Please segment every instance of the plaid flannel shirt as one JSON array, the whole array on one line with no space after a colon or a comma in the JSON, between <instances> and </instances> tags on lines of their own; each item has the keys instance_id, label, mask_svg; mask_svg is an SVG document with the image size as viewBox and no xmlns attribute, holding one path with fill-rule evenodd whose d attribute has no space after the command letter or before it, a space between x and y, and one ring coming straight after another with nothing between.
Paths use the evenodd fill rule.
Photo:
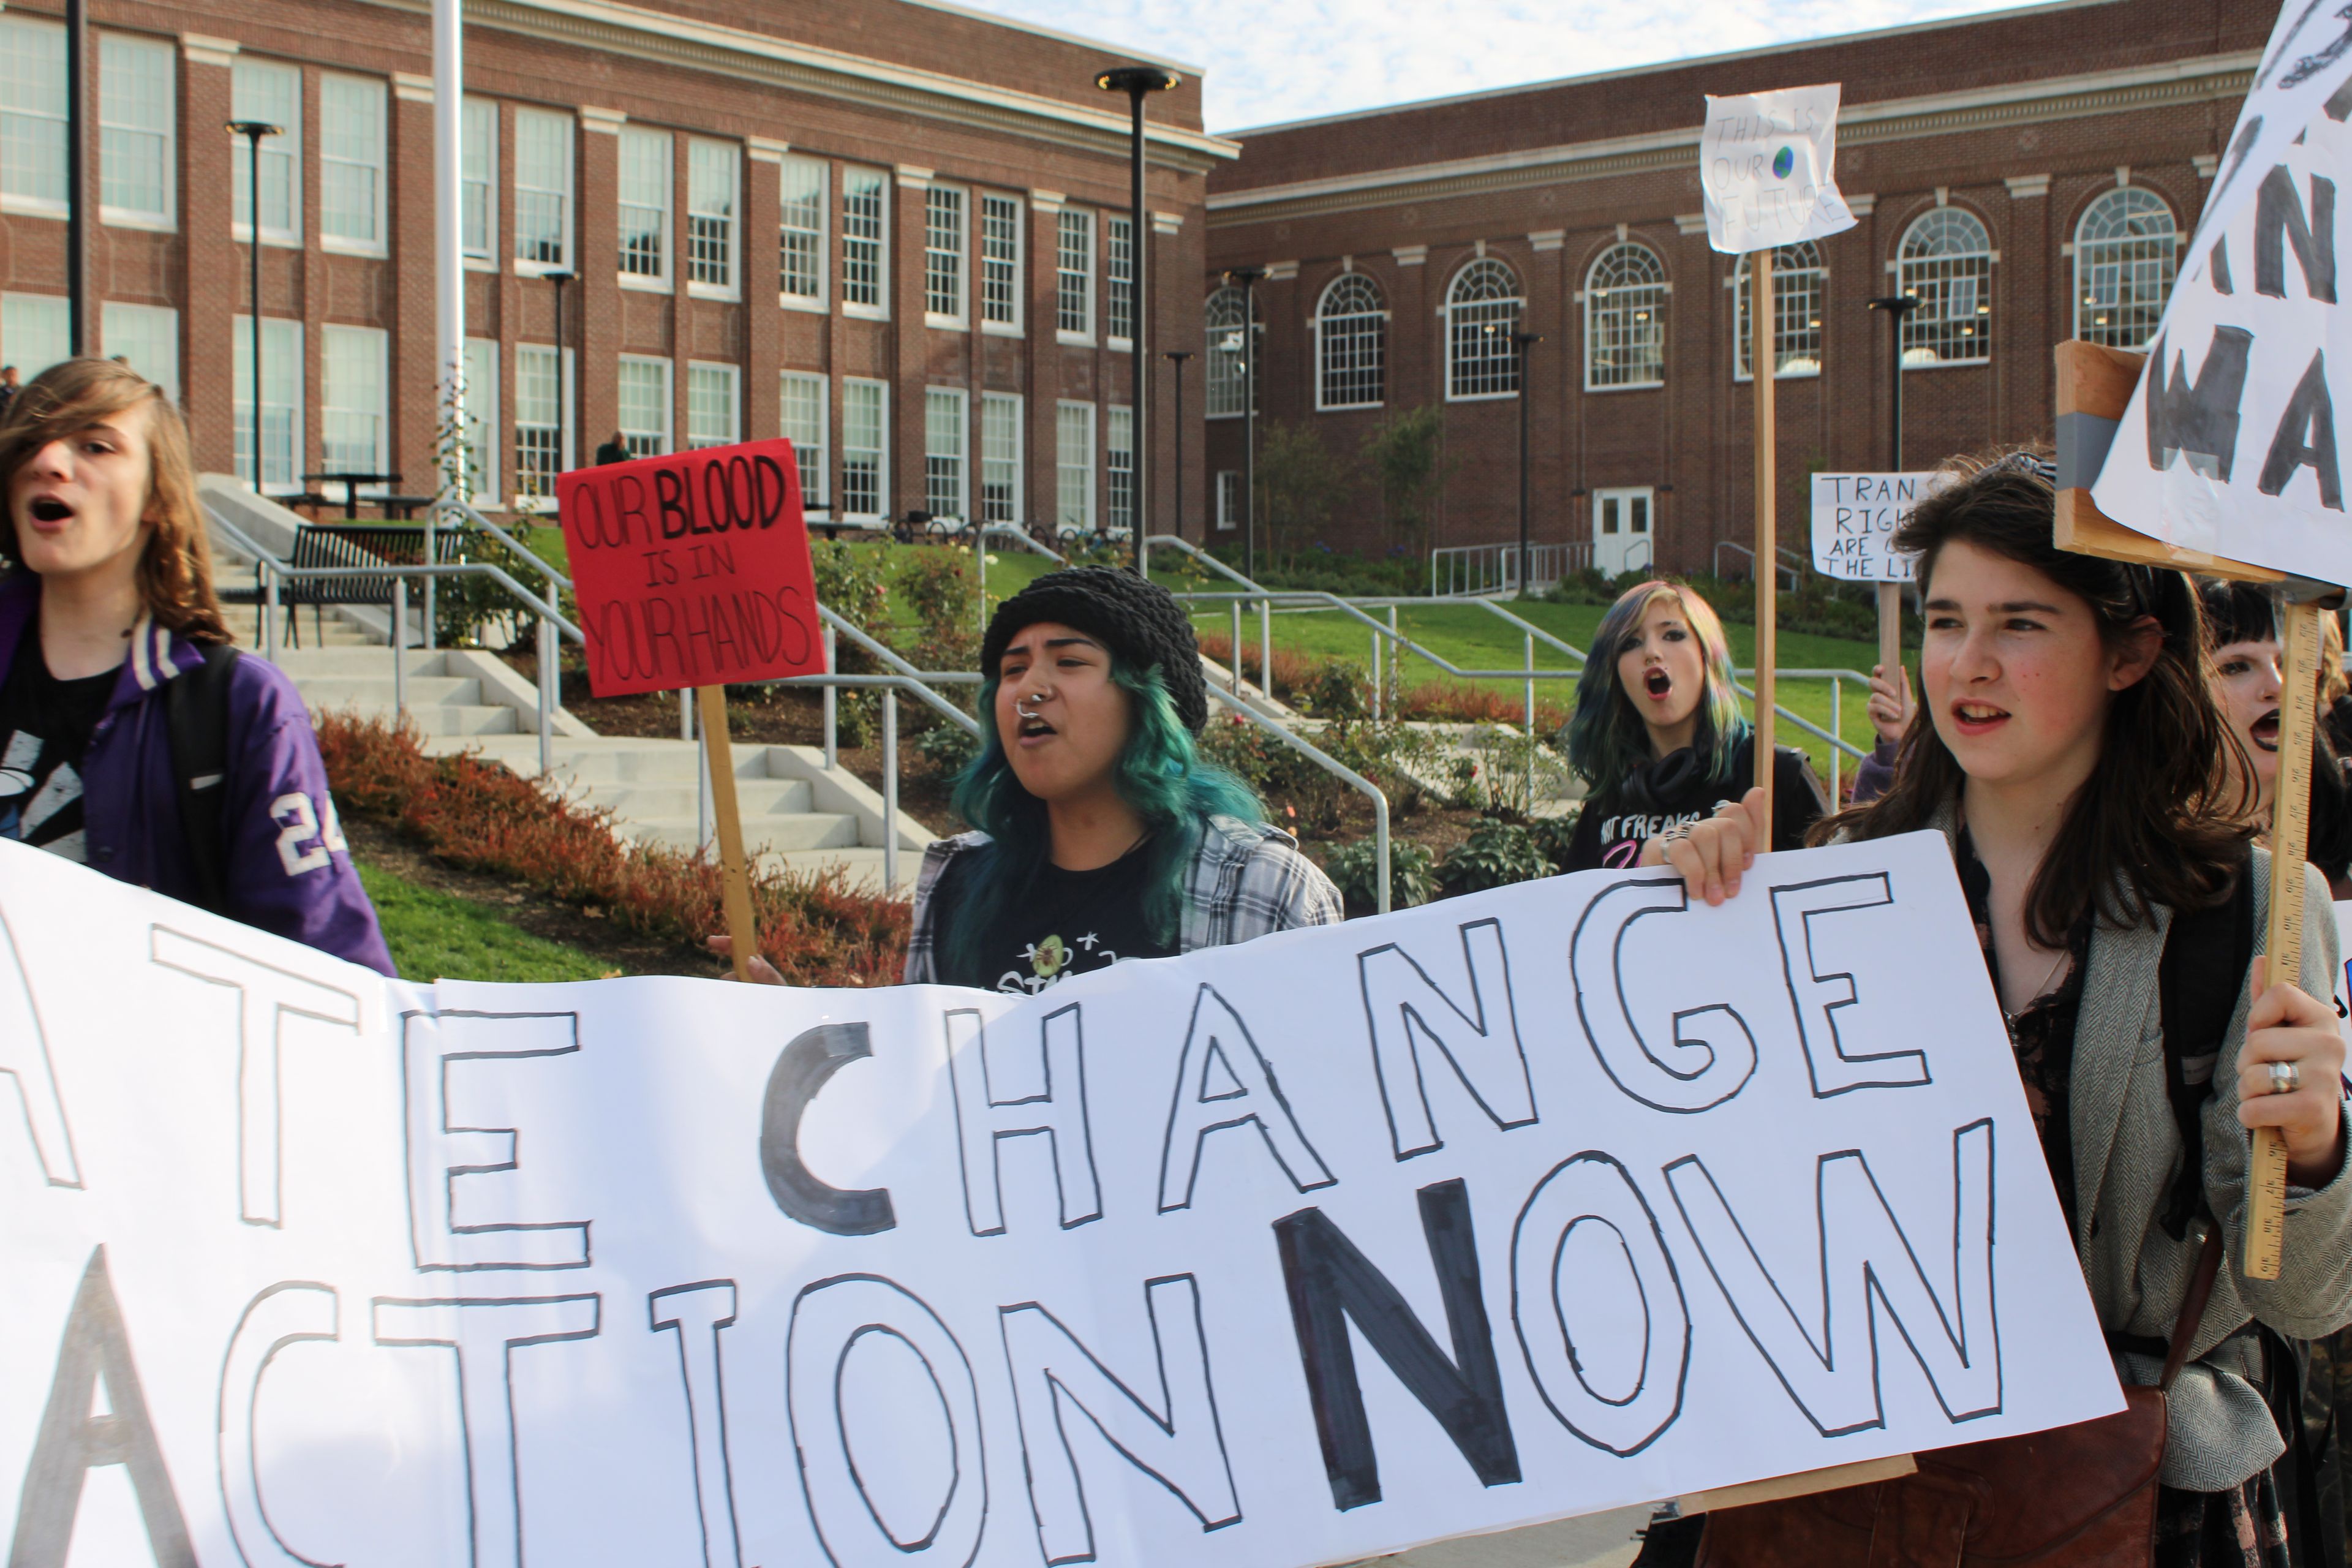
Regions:
<instances>
[{"instance_id":1,"label":"plaid flannel shirt","mask_svg":"<svg viewBox=\"0 0 2352 1568\"><path fill-rule=\"evenodd\" d=\"M1322 870L1298 850L1295 838L1280 828L1218 815L1210 818L1191 872L1188 905L1180 939L1181 952L1229 944L1297 927L1339 923L1345 918L1339 893ZM958 857L991 841L986 834L976 831L934 841L926 850L914 897L912 927L902 980L905 984L937 983L933 892L943 871Z\"/></svg>"}]
</instances>

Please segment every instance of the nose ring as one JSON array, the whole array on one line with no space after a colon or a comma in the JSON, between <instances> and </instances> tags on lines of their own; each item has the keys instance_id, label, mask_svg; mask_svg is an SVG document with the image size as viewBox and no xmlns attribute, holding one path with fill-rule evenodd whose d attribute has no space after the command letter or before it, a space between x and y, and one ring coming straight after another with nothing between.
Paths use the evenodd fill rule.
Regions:
<instances>
[{"instance_id":1,"label":"nose ring","mask_svg":"<svg viewBox=\"0 0 2352 1568\"><path fill-rule=\"evenodd\" d=\"M1016 697L1016 715L1023 719L1037 719L1040 715L1024 705L1031 699Z\"/></svg>"}]
</instances>

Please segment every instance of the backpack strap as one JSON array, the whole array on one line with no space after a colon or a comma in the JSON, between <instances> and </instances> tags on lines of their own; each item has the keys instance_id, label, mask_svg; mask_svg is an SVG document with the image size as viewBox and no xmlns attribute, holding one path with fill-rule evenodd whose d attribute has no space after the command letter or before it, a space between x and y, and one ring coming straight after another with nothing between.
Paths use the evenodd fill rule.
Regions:
<instances>
[{"instance_id":1,"label":"backpack strap","mask_svg":"<svg viewBox=\"0 0 2352 1568\"><path fill-rule=\"evenodd\" d=\"M165 685L164 700L180 825L194 872L200 907L225 913L226 892L226 772L229 743L229 690L238 651L228 645L205 645L203 665L184 671Z\"/></svg>"},{"instance_id":2,"label":"backpack strap","mask_svg":"<svg viewBox=\"0 0 2352 1568\"><path fill-rule=\"evenodd\" d=\"M2174 915L2160 962L2158 988L2168 1096L2183 1151L2160 1224L2176 1239L2183 1238L2202 1201L2203 1160L2201 1115L2222 1046L2245 984L2254 948L2253 890L2250 858L2235 868L2230 896L2213 908Z\"/></svg>"}]
</instances>

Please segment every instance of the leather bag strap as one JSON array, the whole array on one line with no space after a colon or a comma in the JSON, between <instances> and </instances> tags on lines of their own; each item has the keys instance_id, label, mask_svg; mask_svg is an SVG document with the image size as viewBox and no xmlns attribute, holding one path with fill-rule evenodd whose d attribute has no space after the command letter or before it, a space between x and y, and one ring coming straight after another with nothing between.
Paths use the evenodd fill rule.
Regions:
<instances>
[{"instance_id":1,"label":"leather bag strap","mask_svg":"<svg viewBox=\"0 0 2352 1568\"><path fill-rule=\"evenodd\" d=\"M2158 1386L2168 1391L2189 1359L2189 1351L2217 1278L2223 1253L2222 1229L2218 1221L2210 1226L2202 1244L2191 1282L2172 1332Z\"/></svg>"}]
</instances>

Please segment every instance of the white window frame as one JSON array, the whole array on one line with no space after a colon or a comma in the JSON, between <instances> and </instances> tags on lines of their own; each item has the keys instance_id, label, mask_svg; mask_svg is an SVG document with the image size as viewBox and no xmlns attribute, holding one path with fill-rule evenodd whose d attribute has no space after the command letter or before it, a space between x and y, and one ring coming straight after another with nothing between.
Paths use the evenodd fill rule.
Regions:
<instances>
[{"instance_id":1,"label":"white window frame","mask_svg":"<svg viewBox=\"0 0 2352 1568\"><path fill-rule=\"evenodd\" d=\"M1018 394L986 392L981 396L979 510L985 523L1020 523L1024 521L1024 464L1022 458L1024 436L1024 398ZM1001 515L991 492L1001 486L1004 496Z\"/></svg>"},{"instance_id":2,"label":"white window frame","mask_svg":"<svg viewBox=\"0 0 2352 1568\"><path fill-rule=\"evenodd\" d=\"M632 456L666 455L675 451L673 363L667 358L621 353L616 360L616 408L625 409L627 399L618 395L624 384L622 370L651 367L656 371L659 389L657 401L658 425L632 427L616 412L616 428L621 432Z\"/></svg>"},{"instance_id":3,"label":"white window frame","mask_svg":"<svg viewBox=\"0 0 2352 1568\"><path fill-rule=\"evenodd\" d=\"M1328 283L1318 299L1313 321L1316 405L1318 412L1377 408L1385 405L1387 335L1391 315L1384 294L1375 280L1359 272L1344 271ZM1370 374L1376 382L1377 395L1341 403L1330 395L1335 368L1342 375ZM1341 295L1369 289L1373 305L1368 310L1352 302L1348 310L1334 309ZM1363 346L1370 342L1370 365L1363 363Z\"/></svg>"},{"instance_id":4,"label":"white window frame","mask_svg":"<svg viewBox=\"0 0 2352 1568\"><path fill-rule=\"evenodd\" d=\"M1131 219L1126 214L1106 213L1103 226L1103 320L1106 345L1114 352L1132 352L1134 318L1137 308L1133 281L1134 247ZM1130 332L1118 332L1118 304L1124 289ZM1126 278L1120 278L1120 230L1128 230Z\"/></svg>"},{"instance_id":5,"label":"white window frame","mask_svg":"<svg viewBox=\"0 0 2352 1568\"><path fill-rule=\"evenodd\" d=\"M99 158L101 191L100 221L107 226L169 232L176 228L176 49L170 39L109 31L99 34L100 76L99 108L101 140ZM118 155L130 159L126 138L152 139L157 203L153 207L124 206L104 200L106 175ZM142 57L146 67L138 84L110 92L110 80L119 69ZM154 115L156 123L141 124L121 118L125 110Z\"/></svg>"},{"instance_id":6,"label":"white window frame","mask_svg":"<svg viewBox=\"0 0 2352 1568\"><path fill-rule=\"evenodd\" d=\"M779 435L793 442L799 465L805 515L812 520L831 519L830 447L830 381L824 374L785 370L780 375ZM814 422L796 433L792 418L794 387L814 395Z\"/></svg>"},{"instance_id":7,"label":"white window frame","mask_svg":"<svg viewBox=\"0 0 2352 1568\"><path fill-rule=\"evenodd\" d=\"M842 422L841 428L839 521L887 525L890 519L892 507L890 451L891 398L889 383L864 378L845 377L842 381ZM849 501L851 464L870 458L873 464L873 509L852 511ZM875 445L853 445L853 420L856 405L870 401L875 423Z\"/></svg>"},{"instance_id":8,"label":"white window frame","mask_svg":"<svg viewBox=\"0 0 2352 1568\"><path fill-rule=\"evenodd\" d=\"M1213 291L1203 304L1204 338L1205 419L1240 418L1250 410L1250 404L1262 401L1265 339L1264 311L1254 293L1230 284ZM1241 331L1240 315L1244 309L1250 312L1255 340L1240 350L1228 349L1223 345ZM1234 389L1244 380L1252 384L1238 396Z\"/></svg>"},{"instance_id":9,"label":"white window frame","mask_svg":"<svg viewBox=\"0 0 2352 1568\"><path fill-rule=\"evenodd\" d=\"M34 16L0 14L0 183L12 178L17 162L38 166L39 184L55 188L55 196L0 188L0 212L63 219L68 213L66 196L68 133L64 28L60 24ZM19 86L30 89L19 96Z\"/></svg>"},{"instance_id":10,"label":"white window frame","mask_svg":"<svg viewBox=\"0 0 2352 1568\"><path fill-rule=\"evenodd\" d=\"M386 219L389 154L388 84L382 79L336 72L322 72L319 78L321 132L320 150L320 246L324 251L375 257L388 256ZM367 235L335 233L328 226L327 199L333 174L339 170L366 176ZM348 156L330 151L336 143L327 131L329 117L337 111L338 100L346 93L362 121L373 115L373 156Z\"/></svg>"},{"instance_id":11,"label":"white window frame","mask_svg":"<svg viewBox=\"0 0 2352 1568\"><path fill-rule=\"evenodd\" d=\"M2147 351L2177 278L2179 250L2184 239L2169 203L2159 194L2144 186L2125 184L2103 191L2085 207L2076 224L2074 237L2074 336L2105 346L2137 352ZM2097 299L2101 270L2114 268L2115 299L2106 302ZM2160 215L2165 227L2158 231L2148 221ZM2135 320L2147 327L2144 334L2130 331Z\"/></svg>"},{"instance_id":12,"label":"white window frame","mask_svg":"<svg viewBox=\"0 0 2352 1568\"><path fill-rule=\"evenodd\" d=\"M1465 264L1450 279L1440 312L1444 326L1444 382L1445 400L1450 403L1509 399L1520 395L1521 357L1517 344L1507 341L1524 323L1527 303L1525 287L1515 268L1499 258L1480 256ZM1474 358L1458 353L1466 342L1485 342L1499 329L1506 341L1502 372L1493 370L1496 356L1483 353ZM1507 280L1509 293L1465 297L1473 279L1498 278ZM1507 380L1509 384L1469 391L1458 390L1466 378Z\"/></svg>"},{"instance_id":13,"label":"white window frame","mask_svg":"<svg viewBox=\"0 0 2352 1568\"><path fill-rule=\"evenodd\" d=\"M671 291L677 234L674 195L675 143L671 132L626 124L619 130L615 187L616 229L615 273L621 288L660 292ZM658 213L652 229L655 243L650 269L633 269L630 249L630 214ZM650 170L657 175L657 193L634 185L635 175ZM629 197L641 198L649 194L656 195L656 204ZM640 166L633 171L633 160Z\"/></svg>"},{"instance_id":14,"label":"white window frame","mask_svg":"<svg viewBox=\"0 0 2352 1568\"><path fill-rule=\"evenodd\" d=\"M892 196L891 176L887 170L847 164L841 171L839 196L842 313L874 320L888 320L892 277L889 263ZM853 220L861 225L866 221L865 215L852 215L849 210L854 190L861 190L868 180L874 183L876 211L872 217L873 235L853 234ZM853 299L852 289L865 286L856 279L860 268L871 266L873 297L869 301ZM853 247L872 247L870 258L853 253Z\"/></svg>"},{"instance_id":15,"label":"white window frame","mask_svg":"<svg viewBox=\"0 0 2352 1568\"><path fill-rule=\"evenodd\" d=\"M1242 474L1237 470L1218 470L1214 476L1214 527L1219 531L1233 531L1239 528Z\"/></svg>"},{"instance_id":16,"label":"white window frame","mask_svg":"<svg viewBox=\"0 0 2352 1568\"><path fill-rule=\"evenodd\" d=\"M681 247L688 292L693 297L729 300L740 299L742 216L742 146L738 142L710 138L688 138L688 152L687 239ZM718 238L716 260L705 254L709 226L724 225ZM719 279L696 276L715 268L724 272Z\"/></svg>"},{"instance_id":17,"label":"white window frame","mask_svg":"<svg viewBox=\"0 0 2352 1568\"><path fill-rule=\"evenodd\" d=\"M1822 307L1826 295L1826 271L1815 246L1809 240L1777 247L1773 263L1775 380L1819 377L1825 346ZM1751 258L1746 254L1737 258L1730 280L1734 297L1734 382L1745 383L1753 379L1749 362L1752 324L1750 298ZM1809 358L1782 345L1801 342L1810 333L1814 353ZM1803 324L1793 324L1802 310Z\"/></svg>"},{"instance_id":18,"label":"white window frame","mask_svg":"<svg viewBox=\"0 0 2352 1568\"><path fill-rule=\"evenodd\" d=\"M1664 312L1672 293L1663 258L1652 246L1628 238L1607 247L1588 268L1583 290L1585 361L1584 389L1590 393L1657 389L1665 384L1666 351ZM1617 332L1625 342L1645 329L1656 341L1654 374L1647 379L1603 379L1616 345L1604 353L1603 333ZM1622 260L1631 266L1643 258L1654 277L1603 283L1602 271Z\"/></svg>"},{"instance_id":19,"label":"white window frame","mask_svg":"<svg viewBox=\"0 0 2352 1568\"><path fill-rule=\"evenodd\" d=\"M507 448L515 479L511 510L540 514L555 510L554 478L576 464L577 433L575 376L576 355L569 349L559 350L552 344L519 342L515 345L514 410ZM521 457L522 434L526 430L554 433L560 440L544 495L525 493L520 480L526 467ZM526 374L543 374L548 358L555 362L558 419L551 424L544 420L524 421L521 392ZM531 356L531 368L526 371L524 355Z\"/></svg>"},{"instance_id":20,"label":"white window frame","mask_svg":"<svg viewBox=\"0 0 2352 1568\"><path fill-rule=\"evenodd\" d=\"M1135 514L1134 411L1131 405L1105 405L1105 435L1104 525L1114 538L1131 536ZM1122 509L1120 490L1126 491ZM1118 482L1123 474L1127 482L1123 486Z\"/></svg>"},{"instance_id":21,"label":"white window frame","mask_svg":"<svg viewBox=\"0 0 2352 1568\"><path fill-rule=\"evenodd\" d=\"M1090 401L1057 399L1055 428L1055 526L1057 533L1066 529L1077 529L1081 535L1091 535L1098 527L1096 449L1096 405ZM1081 460L1072 461L1074 433Z\"/></svg>"},{"instance_id":22,"label":"white window frame","mask_svg":"<svg viewBox=\"0 0 2352 1568\"><path fill-rule=\"evenodd\" d=\"M265 184L274 168L284 181L288 194L286 226L262 225L259 242L268 247L299 247L302 244L302 89L300 67L289 63L240 55L232 63L232 113L239 120L263 120L281 126L278 134L262 139L260 152ZM236 220L237 184L247 180L253 152L242 136L232 142L232 239L251 243L254 224ZM257 105L239 97L238 84L256 81L266 76L289 90L274 108Z\"/></svg>"},{"instance_id":23,"label":"white window frame","mask_svg":"<svg viewBox=\"0 0 2352 1568\"><path fill-rule=\"evenodd\" d=\"M478 200L481 220L479 244L460 243L464 260L469 269L496 271L499 267L499 102L494 100L469 96L463 100L463 157L461 212Z\"/></svg>"},{"instance_id":24,"label":"white window frame","mask_svg":"<svg viewBox=\"0 0 2352 1568\"><path fill-rule=\"evenodd\" d=\"M100 307L100 351L110 357L122 355L136 372L163 388L168 400L176 404L180 399L180 315L176 309L109 300Z\"/></svg>"},{"instance_id":25,"label":"white window frame","mask_svg":"<svg viewBox=\"0 0 2352 1568\"><path fill-rule=\"evenodd\" d=\"M329 324L321 326L321 386L322 460L338 471L387 472L391 453L391 362L389 334L382 329ZM366 440L373 458L364 468L350 468L347 459L337 455L336 425L342 421L371 421L373 427ZM338 362L342 353L356 352L371 363L339 370ZM381 484L359 487L362 494L383 493Z\"/></svg>"},{"instance_id":26,"label":"white window frame","mask_svg":"<svg viewBox=\"0 0 2352 1568\"><path fill-rule=\"evenodd\" d=\"M783 308L824 313L829 311L828 279L830 275L831 187L830 166L823 160L788 153L782 159L779 174L779 304ZM812 249L812 289L799 294L785 288L783 258L787 236L803 236ZM814 174L814 226L787 224L785 219L795 204L792 184L796 173L803 179ZM804 205L809 198L804 195L798 199Z\"/></svg>"},{"instance_id":27,"label":"white window frame","mask_svg":"<svg viewBox=\"0 0 2352 1568\"><path fill-rule=\"evenodd\" d=\"M688 366L688 416L687 450L698 450L739 443L741 437L741 405L739 367L730 363L689 361ZM698 396L723 385L725 401L724 427L705 426L698 430Z\"/></svg>"},{"instance_id":28,"label":"white window frame","mask_svg":"<svg viewBox=\"0 0 2352 1568\"><path fill-rule=\"evenodd\" d=\"M1026 222L1025 205L1022 196L985 192L980 197L977 228L982 331L989 334L1023 336L1025 313L1025 266ZM989 233L991 206L1009 208L1011 242L1008 256L994 250ZM1002 272L1009 298L1009 310L1003 315L994 314L989 297L991 281Z\"/></svg>"},{"instance_id":29,"label":"white window frame","mask_svg":"<svg viewBox=\"0 0 2352 1568\"><path fill-rule=\"evenodd\" d=\"M288 476L282 482L263 480L255 486L263 494L294 494L306 489L301 477L306 468L304 322L298 318L263 317L265 370L277 366L288 366L288 397L282 402L267 399L268 382L264 377L264 436L273 409L284 412L289 435ZM249 361L253 336L252 318L248 315L233 316L232 423L248 414L254 405L251 390L238 384L235 373L236 357L243 356ZM257 460L255 478L266 474L266 465Z\"/></svg>"},{"instance_id":30,"label":"white window frame","mask_svg":"<svg viewBox=\"0 0 2352 1568\"><path fill-rule=\"evenodd\" d=\"M968 331L971 273L971 193L962 186L934 183L925 191L924 276L926 324L933 329Z\"/></svg>"},{"instance_id":31,"label":"white window frame","mask_svg":"<svg viewBox=\"0 0 2352 1568\"><path fill-rule=\"evenodd\" d=\"M515 112L512 185L517 214L511 245L513 268L518 276L541 276L553 271L577 272L576 205L576 122L572 115L529 107L518 107ZM527 257L520 252L526 237L522 211L526 195L551 198L558 214L556 241L562 254L552 259ZM527 132L534 126L555 132L560 139L560 184L525 184L524 156L532 138Z\"/></svg>"},{"instance_id":32,"label":"white window frame","mask_svg":"<svg viewBox=\"0 0 2352 1568\"><path fill-rule=\"evenodd\" d=\"M1897 244L1897 293L1919 300L1919 305L1903 317L1901 365L1904 371L1982 366L1992 361L1992 269L1999 258L1987 223L1979 215L1960 206L1940 205L1924 212L1906 227ZM1980 244L1968 248L1943 248L1934 231L1964 225L1971 226ZM1937 352L1938 344L1961 343L1978 353L1947 355ZM1966 299L1955 315L1946 313L1956 295ZM1914 250L1915 239L1938 248ZM1965 277L1966 291L1953 287Z\"/></svg>"},{"instance_id":33,"label":"white window frame","mask_svg":"<svg viewBox=\"0 0 2352 1568\"><path fill-rule=\"evenodd\" d=\"M955 387L926 386L924 401L925 508L938 520L963 522L971 516L969 398L964 389Z\"/></svg>"},{"instance_id":34,"label":"white window frame","mask_svg":"<svg viewBox=\"0 0 2352 1568\"><path fill-rule=\"evenodd\" d=\"M1057 215L1055 236L1055 337L1058 343L1075 346L1092 346L1095 342L1096 310L1095 270L1097 226L1092 210L1066 206ZM1073 318L1085 321L1084 331L1066 325Z\"/></svg>"},{"instance_id":35,"label":"white window frame","mask_svg":"<svg viewBox=\"0 0 2352 1568\"><path fill-rule=\"evenodd\" d=\"M0 296L0 363L16 366L24 382L30 382L43 370L71 356L70 304L67 296L11 291ZM44 347L27 354L18 345L26 339L46 340Z\"/></svg>"},{"instance_id":36,"label":"white window frame","mask_svg":"<svg viewBox=\"0 0 2352 1568\"><path fill-rule=\"evenodd\" d=\"M465 341L467 452L478 472L467 476L467 482L475 488L469 500L478 509L488 510L499 507L501 492L499 487L502 426L499 417L499 343L497 339L468 336Z\"/></svg>"}]
</instances>

